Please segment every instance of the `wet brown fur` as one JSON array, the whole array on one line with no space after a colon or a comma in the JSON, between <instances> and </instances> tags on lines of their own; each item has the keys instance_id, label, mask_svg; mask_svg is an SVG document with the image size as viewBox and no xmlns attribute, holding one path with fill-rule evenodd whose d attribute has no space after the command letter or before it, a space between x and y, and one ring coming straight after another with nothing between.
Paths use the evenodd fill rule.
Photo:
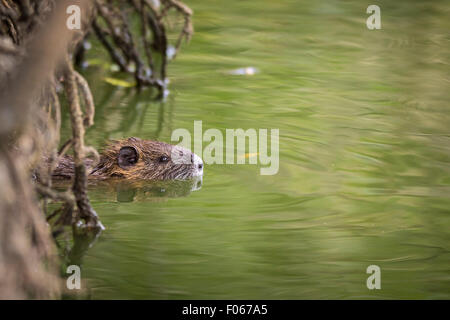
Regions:
<instances>
[{"instance_id":1,"label":"wet brown fur","mask_svg":"<svg viewBox=\"0 0 450 320\"><path fill-rule=\"evenodd\" d=\"M85 163L89 173L88 178L93 179L104 179L114 177L118 177L130 180L136 179L157 180L182 179L190 178L195 168L193 164L177 164L172 161L171 154L174 146L162 142L147 140L132 137L127 139L113 141L107 146L101 154L99 163L92 168L93 160L86 159ZM54 178L64 179L73 178L74 172L73 159L69 156L64 156L59 163L53 174ZM125 168L121 168L118 164L118 158L119 152L122 147L134 147L138 154L138 162L132 166ZM158 160L163 156L170 159L167 163L163 163ZM187 149L183 152L189 152Z\"/></svg>"}]
</instances>

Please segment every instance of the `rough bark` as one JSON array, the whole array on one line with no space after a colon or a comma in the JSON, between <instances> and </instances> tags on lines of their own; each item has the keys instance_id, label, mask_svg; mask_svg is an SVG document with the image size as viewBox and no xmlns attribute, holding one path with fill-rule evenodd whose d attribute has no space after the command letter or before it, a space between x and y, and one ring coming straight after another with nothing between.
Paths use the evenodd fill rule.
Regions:
<instances>
[{"instance_id":1,"label":"rough bark","mask_svg":"<svg viewBox=\"0 0 450 320\"><path fill-rule=\"evenodd\" d=\"M55 234L65 225L71 225L74 233L85 232L97 234L103 227L88 199L86 169L83 161L88 155L98 159L98 153L91 147L85 145L84 138L85 129L93 125L95 108L93 99L87 82L73 67L72 59L80 62L84 56L82 43L89 34L95 34L116 64L124 71L134 74L138 86L152 86L158 89L159 97L163 96L166 84L167 50L168 44L166 30L162 19L171 8L184 16L184 26L175 45L177 51L183 38L189 39L193 31L190 18L193 13L181 2L173 0L161 0L160 7L155 7L151 1L143 0L114 1L80 0L75 3L82 8L82 30L69 30L66 26L66 8L74 3L67 0L0 0L0 247L0 299L43 298L58 298L62 288L59 281L57 252L51 234ZM53 190L51 175L60 157L71 150L74 154L75 164L75 177L72 187L63 192ZM60 98L68 102L73 136L58 150L61 121ZM130 19L137 16L140 21L142 28L137 31L130 28ZM48 212L47 205L50 201L62 203L56 211ZM161 63L157 64L154 58L158 53L161 57Z\"/></svg>"}]
</instances>

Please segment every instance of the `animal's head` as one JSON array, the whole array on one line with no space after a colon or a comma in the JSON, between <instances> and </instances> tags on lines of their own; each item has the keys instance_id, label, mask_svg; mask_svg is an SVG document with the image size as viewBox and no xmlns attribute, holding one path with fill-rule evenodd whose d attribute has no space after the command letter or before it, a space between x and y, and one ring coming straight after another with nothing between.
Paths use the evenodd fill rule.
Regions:
<instances>
[{"instance_id":1,"label":"animal's head","mask_svg":"<svg viewBox=\"0 0 450 320\"><path fill-rule=\"evenodd\" d=\"M179 146L175 146L162 142L147 140L132 137L124 140L114 141L108 145L102 154L99 164L92 171L90 175L110 177L122 177L126 179L141 179L158 180L187 179L203 175L203 163L200 157L188 150Z\"/></svg>"}]
</instances>

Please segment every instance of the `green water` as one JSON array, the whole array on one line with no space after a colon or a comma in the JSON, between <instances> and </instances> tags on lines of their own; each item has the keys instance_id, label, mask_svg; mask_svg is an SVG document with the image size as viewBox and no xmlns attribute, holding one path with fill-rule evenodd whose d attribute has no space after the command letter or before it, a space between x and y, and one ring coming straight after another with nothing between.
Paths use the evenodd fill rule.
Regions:
<instances>
[{"instance_id":1,"label":"green water","mask_svg":"<svg viewBox=\"0 0 450 320\"><path fill-rule=\"evenodd\" d=\"M150 101L150 92L135 93L133 89L115 87L103 81L104 76L119 76L94 65L84 72L94 93L97 106L96 123L87 136L88 143L100 148L107 139L135 136L169 142L173 129L185 128L193 132L194 120L203 120L203 129L216 128L224 132L228 128L279 128L280 164L278 175L261 176L258 165L206 165L202 186L193 191L189 185L180 192L166 192L151 184L149 193L139 187L123 194L118 185L109 189L91 187L91 200L106 229L82 258L82 276L88 296L97 299L265 299L450 298L450 167L450 116L448 103L450 99L450 6L448 1L373 1L381 7L382 29L370 31L365 24L367 3L359 1L186 1L194 11L195 36L169 66L170 94L164 103ZM368 290L366 269L370 264L381 267L381 290ZM259 71L253 75L230 75L230 71L251 66ZM95 46L89 57L99 55Z\"/></svg>"}]
</instances>

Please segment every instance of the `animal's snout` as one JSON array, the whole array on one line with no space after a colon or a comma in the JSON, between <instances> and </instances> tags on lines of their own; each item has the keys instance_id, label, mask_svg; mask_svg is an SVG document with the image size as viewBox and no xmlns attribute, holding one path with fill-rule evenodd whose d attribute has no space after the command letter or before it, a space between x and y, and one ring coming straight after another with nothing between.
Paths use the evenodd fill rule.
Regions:
<instances>
[{"instance_id":1,"label":"animal's snout","mask_svg":"<svg viewBox=\"0 0 450 320\"><path fill-rule=\"evenodd\" d=\"M192 162L196 171L197 175L199 175L199 176L203 174L203 169L204 165L202 159L198 156L196 154L192 154L191 159L192 157Z\"/></svg>"},{"instance_id":2,"label":"animal's snout","mask_svg":"<svg viewBox=\"0 0 450 320\"><path fill-rule=\"evenodd\" d=\"M172 159L173 163L185 165L190 171L192 176L203 176L204 164L201 158L197 155L189 150L184 148L180 146L175 146L172 152Z\"/></svg>"},{"instance_id":3,"label":"animal's snout","mask_svg":"<svg viewBox=\"0 0 450 320\"><path fill-rule=\"evenodd\" d=\"M192 153L191 156L191 164L192 164L198 168L199 169L203 169L203 162L201 158L196 155L197 154Z\"/></svg>"}]
</instances>

